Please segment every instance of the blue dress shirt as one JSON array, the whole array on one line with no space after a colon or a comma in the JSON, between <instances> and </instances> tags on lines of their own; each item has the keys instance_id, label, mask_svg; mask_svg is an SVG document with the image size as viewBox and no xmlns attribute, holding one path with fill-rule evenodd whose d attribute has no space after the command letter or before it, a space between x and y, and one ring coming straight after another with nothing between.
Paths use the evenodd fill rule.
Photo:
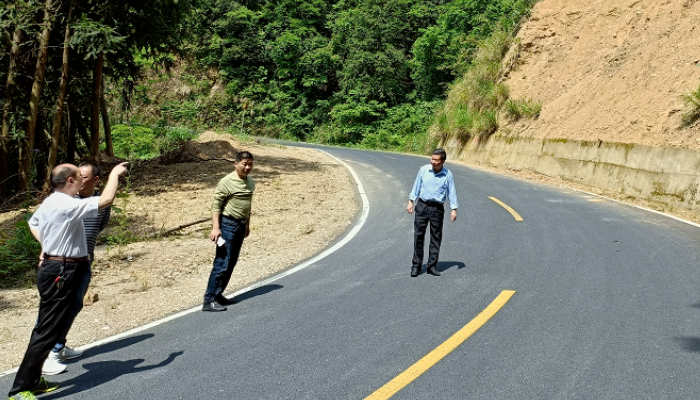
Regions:
<instances>
[{"instance_id":1,"label":"blue dress shirt","mask_svg":"<svg viewBox=\"0 0 700 400\"><path fill-rule=\"evenodd\" d=\"M437 173L434 172L431 163L422 167L419 171L409 197L410 200L414 202L419 198L425 201L432 201L442 203L449 198L450 204L450 208L453 210L459 207L455 189L453 175L448 169L444 167Z\"/></svg>"}]
</instances>

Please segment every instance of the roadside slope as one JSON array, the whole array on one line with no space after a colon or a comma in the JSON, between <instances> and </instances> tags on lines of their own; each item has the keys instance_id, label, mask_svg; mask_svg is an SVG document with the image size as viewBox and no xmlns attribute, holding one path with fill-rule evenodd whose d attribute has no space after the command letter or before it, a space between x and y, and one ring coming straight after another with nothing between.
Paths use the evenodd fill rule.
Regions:
<instances>
[{"instance_id":1,"label":"roadside slope","mask_svg":"<svg viewBox=\"0 0 700 400\"><path fill-rule=\"evenodd\" d=\"M630 143L659 147L668 146L700 149L700 124L678 130L683 103L678 96L697 90L700 83L700 2L691 0L672 0L660 2L633 0L615 0L584 2L573 0L542 0L533 7L531 17L523 26L518 35L521 42L518 63L505 80L513 98L531 98L544 104L539 119L504 126L512 135L523 137Z\"/></svg>"}]
</instances>

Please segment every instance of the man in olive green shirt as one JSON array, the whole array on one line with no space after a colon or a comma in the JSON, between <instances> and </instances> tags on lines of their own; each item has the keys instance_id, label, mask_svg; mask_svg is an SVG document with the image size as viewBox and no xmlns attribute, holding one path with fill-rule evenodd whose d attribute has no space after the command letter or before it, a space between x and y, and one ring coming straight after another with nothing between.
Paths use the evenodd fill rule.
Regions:
<instances>
[{"instance_id":1,"label":"man in olive green shirt","mask_svg":"<svg viewBox=\"0 0 700 400\"><path fill-rule=\"evenodd\" d=\"M222 178L216 186L212 208L212 218L213 228L209 238L217 245L212 269L204 296L203 311L226 311L226 306L235 303L233 299L228 299L223 295L237 261L244 238L250 234L250 216L252 196L255 187L254 182L248 175L253 169L253 155L247 151L237 152L234 172Z\"/></svg>"}]
</instances>

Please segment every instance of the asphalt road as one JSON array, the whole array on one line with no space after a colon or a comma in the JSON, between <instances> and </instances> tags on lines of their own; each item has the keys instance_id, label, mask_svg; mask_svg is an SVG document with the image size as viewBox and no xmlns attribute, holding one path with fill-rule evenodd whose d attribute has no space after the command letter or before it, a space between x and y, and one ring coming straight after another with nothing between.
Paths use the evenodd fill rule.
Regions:
<instances>
[{"instance_id":1,"label":"asphalt road","mask_svg":"<svg viewBox=\"0 0 700 400\"><path fill-rule=\"evenodd\" d=\"M68 372L53 378L63 386L41 399L363 399L385 385L469 323L505 289L517 292L494 316L453 351L396 393L392 399L685 399L698 397L700 370L700 228L670 218L578 192L479 171L448 162L445 166L454 172L461 207L456 223L445 222L439 277L424 274L410 278L413 218L404 209L417 170L429 158L327 147L323 150L344 161L357 173L370 204L369 214L358 234L336 252L306 268L237 297L241 301L222 314L196 312L117 341L87 350L85 356L70 363ZM521 223L489 196L501 200L525 218ZM0 378L0 386L9 389L14 374Z\"/></svg>"}]
</instances>

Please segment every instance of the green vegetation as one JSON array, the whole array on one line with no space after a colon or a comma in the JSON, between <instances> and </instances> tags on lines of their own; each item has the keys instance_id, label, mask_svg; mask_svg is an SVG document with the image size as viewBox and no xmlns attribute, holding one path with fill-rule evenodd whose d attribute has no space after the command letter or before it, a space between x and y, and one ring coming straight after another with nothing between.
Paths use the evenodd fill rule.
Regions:
<instances>
[{"instance_id":1,"label":"green vegetation","mask_svg":"<svg viewBox=\"0 0 700 400\"><path fill-rule=\"evenodd\" d=\"M0 283L6 284L18 281L32 281L34 278L32 271L36 268L41 250L41 246L34 238L29 230L28 221L32 214L25 213L15 224L14 229L0 233Z\"/></svg>"},{"instance_id":2,"label":"green vegetation","mask_svg":"<svg viewBox=\"0 0 700 400\"><path fill-rule=\"evenodd\" d=\"M112 129L112 134L115 156L130 159L136 158L141 159L153 158L161 154L175 149L185 142L194 139L196 136L195 131L185 127L157 127L153 128L141 125L129 125L117 124Z\"/></svg>"},{"instance_id":3,"label":"green vegetation","mask_svg":"<svg viewBox=\"0 0 700 400\"><path fill-rule=\"evenodd\" d=\"M523 118L534 119L538 117L541 111L542 106L541 104L530 99L522 100L508 99L505 104L505 112L510 121L516 121Z\"/></svg>"},{"instance_id":4,"label":"green vegetation","mask_svg":"<svg viewBox=\"0 0 700 400\"><path fill-rule=\"evenodd\" d=\"M524 100L510 99L509 89L499 81L502 75L503 59L507 51L513 44L513 34L517 25L501 23L490 36L480 41L471 64L462 77L451 86L448 96L431 129L432 136L441 138L453 137L466 144L472 137L485 138L494 133L499 127L498 118L501 111L513 122L523 118L538 118L542 105L532 100Z\"/></svg>"},{"instance_id":5,"label":"green vegetation","mask_svg":"<svg viewBox=\"0 0 700 400\"><path fill-rule=\"evenodd\" d=\"M229 132L372 148L422 152L436 143L427 133L443 103L446 89L452 81L473 69L479 45L502 27L512 30L527 13L534 0L435 0L351 0L329 1L315 0L263 2L227 2L203 0L189 22L192 35L188 42L188 50L198 63L184 67L192 71L220 71L218 76L206 75L197 82L185 83L191 90L179 100L159 103L161 112L151 117L164 119L166 124L180 123L190 126L229 126ZM473 112L473 129L489 133L496 125L497 113L485 111ZM199 117L202 109L216 109L216 118L209 120ZM524 116L532 112L529 102L526 107L514 108ZM206 89L223 87L215 99ZM504 97L503 86L498 84L496 96ZM185 80L177 70L177 86ZM141 122L158 123L156 118ZM142 107L153 104L140 103Z\"/></svg>"},{"instance_id":6,"label":"green vegetation","mask_svg":"<svg viewBox=\"0 0 700 400\"><path fill-rule=\"evenodd\" d=\"M700 119L700 86L696 91L688 94L681 95L681 98L687 107L687 109L682 115L681 123L681 127L687 127L691 125Z\"/></svg>"},{"instance_id":7,"label":"green vegetation","mask_svg":"<svg viewBox=\"0 0 700 400\"><path fill-rule=\"evenodd\" d=\"M511 40L512 34L535 0L282 0L271 1L163 0L152 2L129 0L70 1L0 0L0 65L8 66L0 69L2 128L0 135L0 196L7 198L47 184L48 171L57 163L100 158L100 150L111 156L151 157L179 142L177 129L225 128L240 135L262 135L285 139L420 152L434 145L436 138L454 132L464 136L487 136L496 129L503 106L509 119L535 118L540 106L530 100L508 102L508 89L500 83L500 61ZM426 134L430 125L440 135ZM110 119L119 122L112 133Z\"/></svg>"}]
</instances>

